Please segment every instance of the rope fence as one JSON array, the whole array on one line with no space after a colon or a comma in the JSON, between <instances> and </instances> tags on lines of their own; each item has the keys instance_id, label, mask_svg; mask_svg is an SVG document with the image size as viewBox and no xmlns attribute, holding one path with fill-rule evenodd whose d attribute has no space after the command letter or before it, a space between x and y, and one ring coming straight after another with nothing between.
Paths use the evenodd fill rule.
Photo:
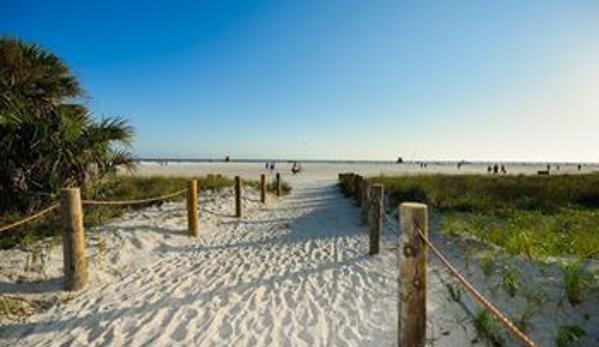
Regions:
<instances>
[{"instance_id":1,"label":"rope fence","mask_svg":"<svg viewBox=\"0 0 599 347\"><path fill-rule=\"evenodd\" d=\"M384 197L382 185L372 184L362 177L351 173L341 173L339 177L341 191L347 196L354 197L362 215L366 212L368 216L370 251L371 256L380 252L380 236L383 229L390 230L399 236L403 229L403 236L397 248L400 253L399 319L399 346L421 346L425 345L426 329L426 292L428 249L436 256L447 270L463 285L473 298L488 310L515 338L518 342L527 347L537 347L539 346L521 331L471 284L427 237L428 231L428 209L426 205L415 203L402 203L397 211L401 217L397 218L386 212L384 206L387 199ZM371 201L364 201L365 194Z\"/></svg>"},{"instance_id":2,"label":"rope fence","mask_svg":"<svg viewBox=\"0 0 599 347\"><path fill-rule=\"evenodd\" d=\"M488 309L498 320L505 327L517 338L522 345L529 347L537 347L539 346L523 333L504 315L490 302L451 264L447 259L430 241L424 234L421 229L414 225L413 226L419 236L427 245L432 250L435 255L454 277L455 276L458 280L477 301Z\"/></svg>"},{"instance_id":3,"label":"rope fence","mask_svg":"<svg viewBox=\"0 0 599 347\"><path fill-rule=\"evenodd\" d=\"M4 226L0 227L0 233L6 231L10 230L34 220L42 218L42 217L60 207L60 204L54 204L45 209L42 210L30 216L23 219Z\"/></svg>"},{"instance_id":4,"label":"rope fence","mask_svg":"<svg viewBox=\"0 0 599 347\"><path fill-rule=\"evenodd\" d=\"M187 189L183 189L172 193L163 195L155 197L133 200L109 201L87 200L80 201L85 205L130 205L145 204L153 202L161 201L170 199L183 194L189 190Z\"/></svg>"},{"instance_id":5,"label":"rope fence","mask_svg":"<svg viewBox=\"0 0 599 347\"><path fill-rule=\"evenodd\" d=\"M182 189L171 193L153 197L131 200L106 201L81 198L80 188L65 188L60 193L60 202L52 205L36 213L21 220L0 227L0 233L10 230L42 217L57 209L61 209L63 224L63 233L64 289L70 291L83 289L87 285L88 279L88 263L83 218L83 206L114 206L139 205L168 200L186 194L187 198L187 218L189 237L196 237L200 236L199 211L221 217L241 218L241 210L242 200L266 204L266 176L262 173L260 183L260 200L247 197L242 197L241 180L240 176L235 177L234 195L235 205L235 214L229 215L209 209L205 205L212 202L216 202L221 199L216 196L209 196L199 201L197 179L191 179L186 189ZM276 185L281 187L280 174L277 174ZM277 189L278 196L282 190Z\"/></svg>"}]
</instances>

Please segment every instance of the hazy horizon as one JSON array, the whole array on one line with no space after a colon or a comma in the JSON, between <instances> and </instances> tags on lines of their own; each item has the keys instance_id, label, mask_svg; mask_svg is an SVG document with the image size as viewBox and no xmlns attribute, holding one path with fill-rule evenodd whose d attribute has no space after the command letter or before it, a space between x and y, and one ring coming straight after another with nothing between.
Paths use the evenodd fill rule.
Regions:
<instances>
[{"instance_id":1,"label":"hazy horizon","mask_svg":"<svg viewBox=\"0 0 599 347\"><path fill-rule=\"evenodd\" d=\"M69 1L53 2L25 0L3 2L0 6L0 33L36 43L62 57L81 81L89 96L87 102L96 115L123 116L137 129L133 150L139 157L230 157L365 160L443 160L543 162L599 162L599 19L599 1L429 1L425 2L337 0L315 1L151 1Z\"/></svg>"},{"instance_id":2,"label":"hazy horizon","mask_svg":"<svg viewBox=\"0 0 599 347\"><path fill-rule=\"evenodd\" d=\"M285 162L291 162L295 161L302 162L325 163L348 163L352 162L361 163L374 163L397 164L397 159L368 159L320 158L280 157L235 157L229 156L229 159L233 162L263 163L268 161ZM541 160L533 161L511 160L473 160L461 159L457 160L453 159L420 159L402 158L404 164L427 163L453 163L462 162L475 164L484 163L490 164L495 163L511 164L536 165L555 164L576 165L580 164L585 165L598 165L599 162L569 161L547 161ZM151 161L170 160L180 162L226 162L226 156L222 157L195 157L173 156L166 157L150 156L143 157L137 155L136 160L153 162Z\"/></svg>"}]
</instances>

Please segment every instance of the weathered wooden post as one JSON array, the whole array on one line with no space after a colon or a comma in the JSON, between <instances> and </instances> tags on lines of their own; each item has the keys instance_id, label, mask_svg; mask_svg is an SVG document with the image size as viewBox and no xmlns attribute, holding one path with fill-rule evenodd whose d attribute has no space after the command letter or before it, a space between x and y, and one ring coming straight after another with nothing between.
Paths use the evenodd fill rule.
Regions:
<instances>
[{"instance_id":1,"label":"weathered wooden post","mask_svg":"<svg viewBox=\"0 0 599 347\"><path fill-rule=\"evenodd\" d=\"M282 193L281 188L281 178L280 173L277 172L276 175L276 183L275 181L276 187L276 195L280 197Z\"/></svg>"},{"instance_id":2,"label":"weathered wooden post","mask_svg":"<svg viewBox=\"0 0 599 347\"><path fill-rule=\"evenodd\" d=\"M266 182L266 178L265 174L261 174L260 184L261 194L261 203L266 203L266 189L267 191Z\"/></svg>"},{"instance_id":3,"label":"weathered wooden post","mask_svg":"<svg viewBox=\"0 0 599 347\"><path fill-rule=\"evenodd\" d=\"M363 177L359 175L356 175L355 177L354 184L355 196L354 194L355 201L358 206L360 206L361 202L361 192Z\"/></svg>"},{"instance_id":4,"label":"weathered wooden post","mask_svg":"<svg viewBox=\"0 0 599 347\"><path fill-rule=\"evenodd\" d=\"M199 215L198 208L198 187L196 179L193 179L188 182L187 201L188 230L191 237L199 237L199 226L198 219Z\"/></svg>"},{"instance_id":5,"label":"weathered wooden post","mask_svg":"<svg viewBox=\"0 0 599 347\"><path fill-rule=\"evenodd\" d=\"M372 184L370 191L370 227L369 231L370 249L370 255L372 255L380 253L380 248L383 225L383 207L383 200L384 188L382 184Z\"/></svg>"},{"instance_id":6,"label":"weathered wooden post","mask_svg":"<svg viewBox=\"0 0 599 347\"><path fill-rule=\"evenodd\" d=\"M240 218L241 218L242 213L241 202L241 179L239 176L235 176L235 217Z\"/></svg>"},{"instance_id":7,"label":"weathered wooden post","mask_svg":"<svg viewBox=\"0 0 599 347\"><path fill-rule=\"evenodd\" d=\"M63 253L64 275L64 289L68 291L76 291L82 289L86 286L88 279L88 262L85 241L81 197L79 188L67 188L62 190L61 195L61 210L64 230L63 235Z\"/></svg>"},{"instance_id":8,"label":"weathered wooden post","mask_svg":"<svg viewBox=\"0 0 599 347\"><path fill-rule=\"evenodd\" d=\"M426 327L426 307L428 246L421 238L420 232L428 238L428 210L426 205L418 203L404 203L399 206L402 230L400 244L401 249L399 263L400 270L399 281L399 327L398 334L400 347L425 347Z\"/></svg>"},{"instance_id":9,"label":"weathered wooden post","mask_svg":"<svg viewBox=\"0 0 599 347\"><path fill-rule=\"evenodd\" d=\"M370 189L371 183L367 179L363 179L362 182L361 208L360 213L361 211L361 219L362 223L366 224L368 222L368 218L370 207Z\"/></svg>"}]
</instances>

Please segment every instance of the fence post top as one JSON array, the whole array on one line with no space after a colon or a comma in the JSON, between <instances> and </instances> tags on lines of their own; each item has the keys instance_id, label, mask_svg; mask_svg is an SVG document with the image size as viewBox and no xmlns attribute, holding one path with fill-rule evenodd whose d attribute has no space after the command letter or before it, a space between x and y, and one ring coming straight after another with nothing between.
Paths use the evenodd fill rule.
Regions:
<instances>
[{"instance_id":1,"label":"fence post top","mask_svg":"<svg viewBox=\"0 0 599 347\"><path fill-rule=\"evenodd\" d=\"M378 189L380 188L384 188L384 185L379 183L368 183L370 184L372 188Z\"/></svg>"},{"instance_id":2,"label":"fence post top","mask_svg":"<svg viewBox=\"0 0 599 347\"><path fill-rule=\"evenodd\" d=\"M75 192L80 190L80 188L78 187L71 187L69 188L62 188L61 191L66 193L69 192Z\"/></svg>"},{"instance_id":3,"label":"fence post top","mask_svg":"<svg viewBox=\"0 0 599 347\"><path fill-rule=\"evenodd\" d=\"M427 210L428 208L428 206L426 204L413 202L405 202L400 204L400 208L413 209L422 209Z\"/></svg>"}]
</instances>

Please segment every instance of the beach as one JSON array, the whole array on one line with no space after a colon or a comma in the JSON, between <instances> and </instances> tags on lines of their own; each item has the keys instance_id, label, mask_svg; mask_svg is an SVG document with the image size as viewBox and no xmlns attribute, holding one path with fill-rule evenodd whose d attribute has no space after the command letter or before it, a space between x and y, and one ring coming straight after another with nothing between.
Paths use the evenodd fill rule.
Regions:
<instances>
[{"instance_id":1,"label":"beach","mask_svg":"<svg viewBox=\"0 0 599 347\"><path fill-rule=\"evenodd\" d=\"M43 246L43 263L35 263L25 271L30 254L19 248L1 251L0 292L47 303L48 308L36 310L28 317L3 322L0 326L0 346L149 346L396 346L398 319L398 229L392 224L385 224L382 252L375 256L368 255L368 227L360 222L358 211L353 201L343 196L337 186L337 173L349 171L375 175L414 172L420 168L388 165L341 165L305 164L302 174L283 173L283 179L293 187L291 194L280 198L270 195L266 205L259 203L259 193L255 188L244 187L243 218L234 218L233 191L229 188L218 191L200 191L200 238L188 238L185 202L171 202L128 213L107 225L87 231L91 282L83 292L67 293L61 291L62 251L61 246ZM473 320L479 306L464 293L460 304L448 295L447 286L456 281L431 255L428 285L427 341L429 346L485 346L477 335ZM140 165L137 175L176 175L199 176L210 173L254 179L266 171L260 163L247 164L229 163L209 164L184 163L165 166L153 164ZM511 315L522 309L505 296L488 289L482 271L464 264L463 243L440 235L434 217L431 222L431 240L496 303ZM586 321L577 313L560 313L561 321L552 316L556 306L548 305L534 321L547 330L534 330L531 336L544 346L553 346L553 330L562 320L575 319L590 327L599 325L596 314ZM531 281L543 279L538 268L520 260L498 260L518 263ZM282 172L292 164L276 164ZM438 168L428 166L430 170L455 170L448 167ZM545 271L557 273L557 268L549 266ZM597 329L587 328L593 337ZM505 345L516 345L508 339Z\"/></svg>"},{"instance_id":2,"label":"beach","mask_svg":"<svg viewBox=\"0 0 599 347\"><path fill-rule=\"evenodd\" d=\"M420 163L373 163L325 162L319 163L311 162L301 163L302 169L302 177L311 180L327 180L336 179L339 173L350 172L365 176L419 174L488 174L487 167L495 164L505 166L508 174L516 174L535 175L540 171L546 171L548 164L544 163L465 163L458 169L456 162L423 162L427 167L421 167ZM161 165L153 161L142 161L134 173L138 175L195 176L201 176L209 174L220 174L231 177L237 175L250 178L256 178L261 174L271 172L265 168L265 163L259 162L204 162L166 161L167 165ZM551 174L574 174L599 172L599 164L590 163L581 165L581 170L578 169L578 163L561 164L551 163ZM293 161L275 162L275 171L285 174L287 179L293 180L291 173Z\"/></svg>"}]
</instances>

